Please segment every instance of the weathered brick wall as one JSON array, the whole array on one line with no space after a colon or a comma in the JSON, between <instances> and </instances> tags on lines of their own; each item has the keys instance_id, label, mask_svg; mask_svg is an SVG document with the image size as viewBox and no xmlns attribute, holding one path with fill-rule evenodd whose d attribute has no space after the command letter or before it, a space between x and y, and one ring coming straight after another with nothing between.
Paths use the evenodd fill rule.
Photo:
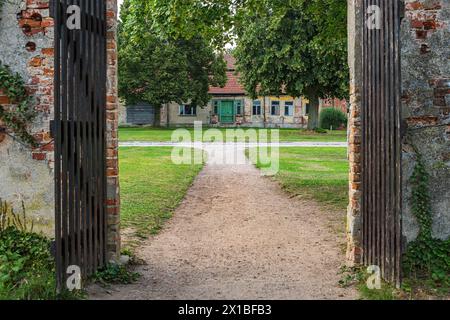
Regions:
<instances>
[{"instance_id":1,"label":"weathered brick wall","mask_svg":"<svg viewBox=\"0 0 450 320\"><path fill-rule=\"evenodd\" d=\"M433 232L435 237L446 239L450 236L450 0L407 0L405 18L402 25L402 86L403 116L408 129L403 148L403 175L404 179L403 206L403 232L408 241L414 240L418 232L418 226L416 220L411 212L411 188L409 182L416 160L415 147L422 156L427 170L430 175L431 207L433 214Z\"/></svg>"},{"instance_id":2,"label":"weathered brick wall","mask_svg":"<svg viewBox=\"0 0 450 320\"><path fill-rule=\"evenodd\" d=\"M4 64L9 65L14 72L18 72L24 80L28 91L33 98L32 102L37 114L36 120L30 126L30 131L41 146L39 148L31 149L20 144L9 136L0 136L0 198L10 201L18 210L24 200L28 216L33 217L36 227L49 235L53 234L53 212L54 203L52 166L53 168L53 144L49 132L49 124L52 117L53 103L53 22L49 16L48 1L32 1L12 0L4 3L0 16L0 59ZM4 96L0 94L0 102L3 106L13 108Z\"/></svg>"},{"instance_id":3,"label":"weathered brick wall","mask_svg":"<svg viewBox=\"0 0 450 320\"><path fill-rule=\"evenodd\" d=\"M117 260L120 255L120 196L119 181L118 158L118 136L119 114L119 105L117 95L117 44L116 40L117 32L117 21L118 17L117 0L107 0L107 37L108 59L107 82L107 177L107 197L108 229L108 248L110 257Z\"/></svg>"},{"instance_id":4,"label":"weathered brick wall","mask_svg":"<svg viewBox=\"0 0 450 320\"><path fill-rule=\"evenodd\" d=\"M361 164L360 159L361 137L361 116L360 118L361 102L362 67L361 54L362 29L361 20L362 0L348 0L348 10L349 48L350 88L350 111L348 127L349 151L349 165L350 169L349 176L349 204L347 212L347 238L348 242L347 257L348 261L359 264L361 257L360 237L361 233L360 205L361 197Z\"/></svg>"},{"instance_id":5,"label":"weathered brick wall","mask_svg":"<svg viewBox=\"0 0 450 320\"><path fill-rule=\"evenodd\" d=\"M6 2L0 16L0 60L22 76L27 85L27 89L33 99L33 105L37 112L37 117L29 129L41 146L34 149L26 148L8 136L0 135L0 198L14 203L18 208L23 199L28 213L35 221L35 225L49 235L54 234L54 184L53 179L54 147L50 134L50 121L53 117L53 20L49 16L49 0L12 0ZM116 35L117 23L117 0L107 0L107 46L108 50L107 99L107 200L109 241L108 248L111 258L117 258L120 252L119 216L120 212L118 168L118 136L117 69ZM3 106L8 104L7 98L0 93L0 102Z\"/></svg>"},{"instance_id":6,"label":"weathered brick wall","mask_svg":"<svg viewBox=\"0 0 450 320\"><path fill-rule=\"evenodd\" d=\"M406 13L401 28L402 92L402 113L406 132L403 143L403 188L402 192L403 202L402 212L403 236L407 242L414 241L419 231L417 222L411 211L411 187L410 180L417 158L414 148L418 150L423 158L430 177L430 185L433 219L433 233L436 238L447 239L450 235L450 60L450 0L405 0ZM361 134L360 130L361 84L361 44L362 0L348 0L349 8L349 57L351 77L351 113L349 122L350 200L348 211L348 261L359 263L361 258L360 237L360 152Z\"/></svg>"}]
</instances>

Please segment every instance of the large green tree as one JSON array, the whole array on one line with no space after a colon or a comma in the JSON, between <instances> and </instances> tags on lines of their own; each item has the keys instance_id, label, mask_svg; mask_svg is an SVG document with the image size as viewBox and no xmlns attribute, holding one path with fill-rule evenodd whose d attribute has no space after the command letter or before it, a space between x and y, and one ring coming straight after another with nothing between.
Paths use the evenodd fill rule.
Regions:
<instances>
[{"instance_id":1,"label":"large green tree","mask_svg":"<svg viewBox=\"0 0 450 320\"><path fill-rule=\"evenodd\" d=\"M151 1L133 0L126 0L122 7L121 20L119 28L119 95L129 104L142 101L158 106L170 102L184 103L189 101L200 106L206 105L210 98L208 94L209 86L223 86L226 81L226 66L221 53L216 51L208 40L201 34L193 35L189 37L174 37L170 32L159 32L151 27L154 20L153 15L147 10Z\"/></svg>"},{"instance_id":2,"label":"large green tree","mask_svg":"<svg viewBox=\"0 0 450 320\"><path fill-rule=\"evenodd\" d=\"M180 51L175 49L180 43L189 44L191 49L186 56L188 61L192 54L196 53L195 45L203 41L205 47L221 51L229 41L235 40L238 46L234 51L241 76L241 81L250 95L279 95L284 94L307 97L311 104L309 127L314 128L318 126L319 98L337 97L342 98L347 97L348 91L346 8L346 0L148 0L129 0L128 10L132 12L125 25L129 26L127 33L127 41L130 51L142 52L149 48L139 48L143 42L149 44L165 39L168 52L156 53L156 57L149 57L146 61L151 66L153 61L171 71L172 67L179 72L176 65L164 65L158 58L166 55L170 57L179 55ZM209 74L213 75L222 68L210 59ZM173 87L169 92L175 92L184 87L183 80L178 83L171 83ZM211 82L222 83L222 72L215 77L209 76ZM143 82L132 77L131 72L125 83ZM139 61L135 61L135 68L139 68ZM161 81L155 81L157 86Z\"/></svg>"},{"instance_id":3,"label":"large green tree","mask_svg":"<svg viewBox=\"0 0 450 320\"><path fill-rule=\"evenodd\" d=\"M318 120L319 98L337 97L342 98L347 97L349 76L347 61L346 4L346 0L263 0L256 4L241 7L238 13L239 17L235 26L235 31L237 35L237 46L235 54L242 81L246 89L252 96L265 95L277 95L286 94L299 97L306 97L310 102L309 129L318 127Z\"/></svg>"}]
</instances>

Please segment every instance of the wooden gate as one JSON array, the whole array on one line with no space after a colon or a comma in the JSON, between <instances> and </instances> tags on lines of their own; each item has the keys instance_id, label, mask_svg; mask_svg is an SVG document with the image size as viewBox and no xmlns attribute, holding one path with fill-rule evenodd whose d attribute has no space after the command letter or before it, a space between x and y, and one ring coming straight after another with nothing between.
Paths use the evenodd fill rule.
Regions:
<instances>
[{"instance_id":1,"label":"wooden gate","mask_svg":"<svg viewBox=\"0 0 450 320\"><path fill-rule=\"evenodd\" d=\"M401 135L400 130L401 116L400 112L401 106L400 96L401 92L400 63L400 26L403 10L402 2L398 0L364 0L363 43L362 138L362 236L363 260L366 265L375 265L380 267L382 276L386 280L399 285L401 281L401 258L402 254L401 229Z\"/></svg>"},{"instance_id":2,"label":"wooden gate","mask_svg":"<svg viewBox=\"0 0 450 320\"><path fill-rule=\"evenodd\" d=\"M105 196L106 177L105 162L106 61L106 5L104 0L53 0L51 8L55 24L55 66L54 85L55 110L54 121L55 155L55 230L57 278L58 290L64 289L68 266L78 266L84 278L95 272L98 268L105 265L106 257L106 223ZM81 24L77 27L77 17Z\"/></svg>"}]
</instances>

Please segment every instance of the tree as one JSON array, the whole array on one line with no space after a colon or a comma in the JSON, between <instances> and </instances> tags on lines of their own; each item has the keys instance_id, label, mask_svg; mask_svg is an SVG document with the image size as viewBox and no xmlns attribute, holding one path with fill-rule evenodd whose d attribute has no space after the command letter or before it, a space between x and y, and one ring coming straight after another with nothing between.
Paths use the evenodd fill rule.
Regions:
<instances>
[{"instance_id":1,"label":"tree","mask_svg":"<svg viewBox=\"0 0 450 320\"><path fill-rule=\"evenodd\" d=\"M348 83L349 75L347 61L346 8L346 0L265 0L256 5L249 5L241 7L238 13L239 20L236 20L235 30L237 34L237 47L235 51L238 70L241 75L241 80L248 93L255 97L259 95L279 95L286 94L298 97L302 96L310 100L309 130L318 127L319 98L345 98L348 94Z\"/></svg>"},{"instance_id":2,"label":"tree","mask_svg":"<svg viewBox=\"0 0 450 320\"><path fill-rule=\"evenodd\" d=\"M203 106L207 104L210 98L208 94L209 86L224 86L226 82L226 65L222 54L215 51L209 42L200 35L193 35L189 38L179 37L175 38L163 33L158 33L147 26L152 24L153 18L146 9L149 3L141 0L126 0L123 5L119 30L119 95L130 104L142 101L157 106L172 102L183 103L190 102L195 105Z\"/></svg>"}]
</instances>

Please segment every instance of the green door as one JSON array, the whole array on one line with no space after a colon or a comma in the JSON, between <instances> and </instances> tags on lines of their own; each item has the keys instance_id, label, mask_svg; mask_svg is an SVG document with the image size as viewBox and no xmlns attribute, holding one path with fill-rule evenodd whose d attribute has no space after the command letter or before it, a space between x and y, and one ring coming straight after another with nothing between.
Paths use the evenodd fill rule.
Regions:
<instances>
[{"instance_id":1,"label":"green door","mask_svg":"<svg viewBox=\"0 0 450 320\"><path fill-rule=\"evenodd\" d=\"M220 122L223 123L234 123L234 102L232 101L222 101L220 107Z\"/></svg>"}]
</instances>

